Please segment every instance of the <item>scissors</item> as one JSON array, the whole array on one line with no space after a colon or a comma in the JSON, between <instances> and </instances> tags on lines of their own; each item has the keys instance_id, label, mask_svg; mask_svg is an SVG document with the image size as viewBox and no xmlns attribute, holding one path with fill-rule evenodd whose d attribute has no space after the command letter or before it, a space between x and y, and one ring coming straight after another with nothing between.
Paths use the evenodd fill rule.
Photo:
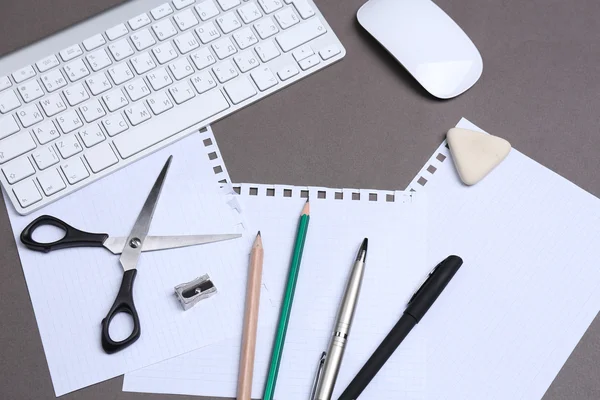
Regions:
<instances>
[{"instance_id":1,"label":"scissors","mask_svg":"<svg viewBox=\"0 0 600 400\"><path fill-rule=\"evenodd\" d=\"M122 282L115 301L107 315L102 321L102 332L101 341L104 351L109 354L117 352L134 343L140 336L141 332L139 318L133 300L133 285L137 273L136 269L141 252L169 249L191 246L239 238L242 234L171 236L148 236L149 230L153 216L172 158L170 155L150 192L128 237L111 237L107 234L101 233L91 233L78 230L59 219L48 215L40 216L29 224L21 233L20 240L28 248L32 250L47 253L54 250L78 247L103 247L115 254L121 254L120 263L124 270ZM132 317L134 324L133 330L129 337L121 341L112 341L109 332L109 327L114 316L122 312L127 313ZM33 233L37 228L50 225L62 229L65 234L61 239L50 243L41 243L33 239Z\"/></svg>"}]
</instances>

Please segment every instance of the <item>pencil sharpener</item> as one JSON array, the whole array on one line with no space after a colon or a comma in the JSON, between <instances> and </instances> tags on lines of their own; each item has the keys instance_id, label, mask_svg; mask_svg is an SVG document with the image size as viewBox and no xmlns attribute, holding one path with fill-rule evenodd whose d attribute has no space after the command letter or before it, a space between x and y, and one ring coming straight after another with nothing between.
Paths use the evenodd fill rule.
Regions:
<instances>
[{"instance_id":1,"label":"pencil sharpener","mask_svg":"<svg viewBox=\"0 0 600 400\"><path fill-rule=\"evenodd\" d=\"M210 297L216 293L217 289L211 280L208 274L205 274L189 282L180 284L175 287L175 293L184 310L188 310L202 300Z\"/></svg>"}]
</instances>

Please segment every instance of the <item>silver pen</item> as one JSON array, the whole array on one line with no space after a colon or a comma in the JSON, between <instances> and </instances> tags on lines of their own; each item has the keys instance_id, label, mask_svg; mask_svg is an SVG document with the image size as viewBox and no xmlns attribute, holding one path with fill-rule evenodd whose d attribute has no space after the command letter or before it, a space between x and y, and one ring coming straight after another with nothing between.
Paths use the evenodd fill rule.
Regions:
<instances>
[{"instance_id":1,"label":"silver pen","mask_svg":"<svg viewBox=\"0 0 600 400\"><path fill-rule=\"evenodd\" d=\"M338 312L332 336L327 351L322 353L319 361L311 395L311 400L330 400L333 394L333 391L340 367L358 300L363 277L367 253L368 239L365 238L359 250L349 278L346 287Z\"/></svg>"}]
</instances>

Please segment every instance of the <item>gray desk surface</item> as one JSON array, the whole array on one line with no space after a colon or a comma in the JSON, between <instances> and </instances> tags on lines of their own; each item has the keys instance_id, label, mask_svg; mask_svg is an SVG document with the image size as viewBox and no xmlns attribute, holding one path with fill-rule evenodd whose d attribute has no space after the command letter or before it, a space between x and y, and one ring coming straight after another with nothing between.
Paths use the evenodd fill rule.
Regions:
<instances>
[{"instance_id":1,"label":"gray desk surface","mask_svg":"<svg viewBox=\"0 0 600 400\"><path fill-rule=\"evenodd\" d=\"M317 0L318 5L347 48L349 54L343 61L314 76L216 124L214 128L233 180L238 181L343 187L404 188L442 140L445 131L464 115L490 132L506 138L520 150L596 195L600 195L600 128L600 3L596 0L563 1L559 0L436 0L471 37L484 57L484 72L479 84L458 99L442 102L433 100L356 24L355 13L364 0ZM0 322L0 391L4 399L53 399L54 394L36 323L6 213L0 209ZM113 0L79 2L71 0L3 0L0 18L0 53L117 2ZM545 399L600 399L600 321L596 319L547 392ZM65 396L64 399L188 399L184 396L143 395L121 392L122 378L117 378ZM11 16L26 12L29 7L43 7L43 15L24 27L11 21Z\"/></svg>"}]
</instances>

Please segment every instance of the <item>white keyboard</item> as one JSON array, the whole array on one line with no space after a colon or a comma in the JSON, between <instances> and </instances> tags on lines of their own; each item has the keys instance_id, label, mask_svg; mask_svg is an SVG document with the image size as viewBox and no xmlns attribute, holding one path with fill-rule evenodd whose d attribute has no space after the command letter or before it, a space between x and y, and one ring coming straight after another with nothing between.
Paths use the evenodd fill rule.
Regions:
<instances>
[{"instance_id":1,"label":"white keyboard","mask_svg":"<svg viewBox=\"0 0 600 400\"><path fill-rule=\"evenodd\" d=\"M0 180L17 211L24 216L118 169L337 61L345 55L344 48L311 0L175 0L171 1L137 0L119 7L0 60Z\"/></svg>"}]
</instances>

